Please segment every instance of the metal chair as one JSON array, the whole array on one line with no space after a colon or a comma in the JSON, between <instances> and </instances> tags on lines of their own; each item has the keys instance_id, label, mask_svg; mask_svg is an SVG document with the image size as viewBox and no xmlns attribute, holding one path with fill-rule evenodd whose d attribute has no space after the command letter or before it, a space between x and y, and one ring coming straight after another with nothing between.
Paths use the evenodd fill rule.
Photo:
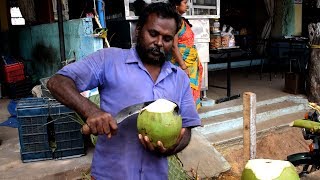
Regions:
<instances>
[{"instance_id":1,"label":"metal chair","mask_svg":"<svg viewBox=\"0 0 320 180\"><path fill-rule=\"evenodd\" d=\"M251 45L250 49L251 48L248 52L249 53L248 57L249 56L251 60L250 63L250 68L251 68L253 60L260 60L260 70L259 74L260 80L262 79L262 75L264 66L265 65L265 61L268 57L268 48L269 40L267 39L258 39ZM270 80L271 82L271 73L269 70L269 74Z\"/></svg>"}]
</instances>

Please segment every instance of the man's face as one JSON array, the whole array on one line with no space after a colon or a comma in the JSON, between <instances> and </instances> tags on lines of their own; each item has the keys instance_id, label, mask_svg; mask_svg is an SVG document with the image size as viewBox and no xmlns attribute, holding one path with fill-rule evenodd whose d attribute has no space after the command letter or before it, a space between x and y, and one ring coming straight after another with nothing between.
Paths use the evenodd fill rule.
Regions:
<instances>
[{"instance_id":1,"label":"man's face","mask_svg":"<svg viewBox=\"0 0 320 180\"><path fill-rule=\"evenodd\" d=\"M138 35L136 48L139 56L143 63L150 64L161 65L166 59L166 54L171 51L176 30L176 23L174 19L167 19L159 17L155 14L150 14L146 23L143 28L137 31Z\"/></svg>"}]
</instances>

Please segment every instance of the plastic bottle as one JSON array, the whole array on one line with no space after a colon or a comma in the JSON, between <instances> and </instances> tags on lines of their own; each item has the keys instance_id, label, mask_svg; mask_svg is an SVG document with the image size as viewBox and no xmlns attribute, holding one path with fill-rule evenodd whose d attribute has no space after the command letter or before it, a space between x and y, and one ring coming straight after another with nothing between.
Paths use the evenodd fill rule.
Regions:
<instances>
[{"instance_id":1,"label":"plastic bottle","mask_svg":"<svg viewBox=\"0 0 320 180\"><path fill-rule=\"evenodd\" d=\"M213 25L213 32L220 32L220 23L218 19L215 19Z\"/></svg>"},{"instance_id":2,"label":"plastic bottle","mask_svg":"<svg viewBox=\"0 0 320 180\"><path fill-rule=\"evenodd\" d=\"M229 47L229 41L230 37L228 33L227 31L226 33L227 26L225 25L224 24L222 29L221 36L221 47L225 47L223 48Z\"/></svg>"},{"instance_id":3,"label":"plastic bottle","mask_svg":"<svg viewBox=\"0 0 320 180\"><path fill-rule=\"evenodd\" d=\"M233 34L232 34L229 40L229 47L234 47L235 45L235 38Z\"/></svg>"},{"instance_id":4,"label":"plastic bottle","mask_svg":"<svg viewBox=\"0 0 320 180\"><path fill-rule=\"evenodd\" d=\"M227 34L229 35L229 45L227 46L232 47L236 46L235 45L235 38L233 32L232 34L233 28L230 26Z\"/></svg>"}]
</instances>

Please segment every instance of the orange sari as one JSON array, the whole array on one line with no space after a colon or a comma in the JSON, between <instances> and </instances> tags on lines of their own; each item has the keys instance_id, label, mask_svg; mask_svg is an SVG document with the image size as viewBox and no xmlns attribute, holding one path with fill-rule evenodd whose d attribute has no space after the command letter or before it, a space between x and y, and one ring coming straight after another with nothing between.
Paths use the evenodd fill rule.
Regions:
<instances>
[{"instance_id":1,"label":"orange sari","mask_svg":"<svg viewBox=\"0 0 320 180\"><path fill-rule=\"evenodd\" d=\"M197 108L198 110L201 106L201 99L200 101L201 93L201 88L203 68L201 62L200 62L197 50L194 44L194 34L190 26L183 19L182 24L180 29L178 32L178 44L179 50L186 65L189 71L190 75L189 74L190 80L190 84L192 91L193 97ZM178 65L179 64L175 61L174 57L172 57L171 62L176 65Z\"/></svg>"}]
</instances>

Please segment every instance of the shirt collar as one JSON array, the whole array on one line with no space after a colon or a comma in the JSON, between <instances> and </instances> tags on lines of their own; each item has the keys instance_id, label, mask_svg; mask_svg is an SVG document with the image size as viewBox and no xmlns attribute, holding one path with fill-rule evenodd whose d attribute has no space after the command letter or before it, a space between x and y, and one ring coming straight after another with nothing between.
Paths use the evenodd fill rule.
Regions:
<instances>
[{"instance_id":1,"label":"shirt collar","mask_svg":"<svg viewBox=\"0 0 320 180\"><path fill-rule=\"evenodd\" d=\"M139 63L137 62L141 61L136 51L136 48L134 47L130 49L130 52L127 57L126 62L127 64L132 63Z\"/></svg>"},{"instance_id":2,"label":"shirt collar","mask_svg":"<svg viewBox=\"0 0 320 180\"><path fill-rule=\"evenodd\" d=\"M128 56L127 57L126 62L127 64L134 63L139 63L139 61L142 65L141 59L139 57L135 47L134 47L130 49L130 52ZM173 65L170 61L166 61L163 66L162 68L168 68L172 69L172 71L176 72L177 70L177 66Z\"/></svg>"}]
</instances>

